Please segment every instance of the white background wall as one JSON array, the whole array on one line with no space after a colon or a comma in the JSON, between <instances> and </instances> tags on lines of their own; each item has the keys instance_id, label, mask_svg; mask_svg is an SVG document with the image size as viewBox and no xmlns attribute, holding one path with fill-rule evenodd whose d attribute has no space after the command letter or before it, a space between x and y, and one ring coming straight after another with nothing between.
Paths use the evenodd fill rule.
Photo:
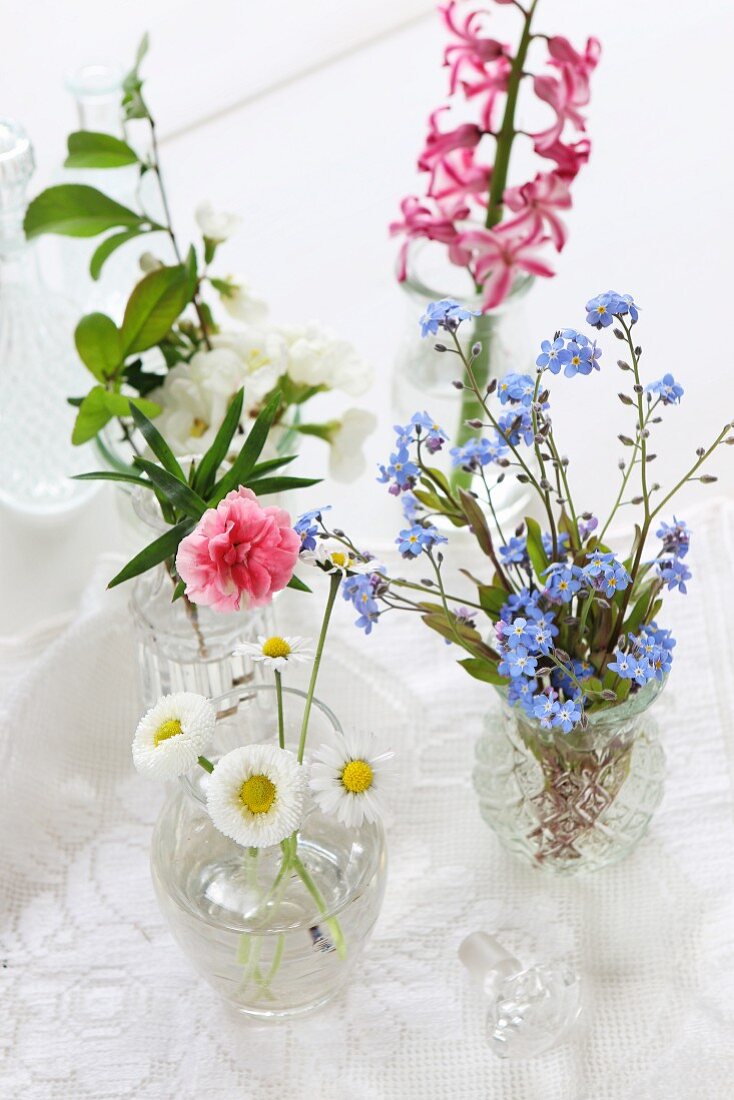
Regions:
<instances>
[{"instance_id":1,"label":"white background wall","mask_svg":"<svg viewBox=\"0 0 734 1100\"><path fill-rule=\"evenodd\" d=\"M176 217L186 231L193 207L203 196L244 215L242 230L221 253L224 265L242 273L270 299L277 318L327 320L356 342L377 366L378 379L372 399L382 425L370 444L370 463L384 458L392 438L388 383L395 345L404 328L405 305L391 275L396 249L385 231L402 195L418 186L414 166L428 111L443 99L446 76L439 63L444 34L430 6L422 0L253 4L214 0L205 6L188 3L4 2L0 3L0 112L24 119L39 148L39 185L48 179L62 154L64 134L74 121L71 102L61 89L64 71L88 60L130 56L143 29L150 29L149 96L164 136L163 154ZM540 0L538 27L579 41L592 32L602 39L605 53L594 80L589 129L594 145L591 163L576 181L569 243L557 263L558 275L533 289L529 339L537 342L558 326L581 324L586 298L609 286L634 295L644 308L639 333L650 378L672 370L686 388L685 404L671 412L660 433L656 477L667 483L734 410L730 341L734 177L732 143L734 8L721 0L616 0ZM54 556L64 580L41 573L30 597L6 579L13 567L23 568L37 541L37 532L9 516L3 522L0 549L8 568L0 570L1 633L74 601L97 551L116 545L109 500L102 496L75 525L54 532ZM616 486L617 432L629 427L615 394L620 387L616 341L610 341L602 375L556 386L555 422L575 463L571 470L581 506L602 510ZM400 516L381 488L367 481L357 491L327 490L338 503L341 522L375 541L392 537ZM726 449L714 465L723 492L734 493L734 450ZM515 22L511 7L496 15L499 37Z\"/></svg>"}]
</instances>

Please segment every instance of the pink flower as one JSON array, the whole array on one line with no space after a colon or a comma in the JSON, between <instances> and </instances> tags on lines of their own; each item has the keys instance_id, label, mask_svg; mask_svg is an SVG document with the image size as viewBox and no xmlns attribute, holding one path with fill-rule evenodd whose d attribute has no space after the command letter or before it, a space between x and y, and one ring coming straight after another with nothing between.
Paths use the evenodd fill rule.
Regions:
<instances>
[{"instance_id":1,"label":"pink flower","mask_svg":"<svg viewBox=\"0 0 734 1100\"><path fill-rule=\"evenodd\" d=\"M437 164L432 174L428 194L437 200L462 199L471 196L479 202L486 204L491 176L491 167L476 163L475 149L459 149L441 159Z\"/></svg>"},{"instance_id":2,"label":"pink flower","mask_svg":"<svg viewBox=\"0 0 734 1100\"><path fill-rule=\"evenodd\" d=\"M408 196L400 203L404 221L391 222L390 229L392 235L404 233L406 238L401 248L398 264L398 281L405 281L407 274L407 257L411 240L418 238L430 239L448 245L451 261L463 267L468 263L469 253L459 244L459 232L454 222L462 221L468 217L470 208L457 202L447 208L437 202L435 211L414 196Z\"/></svg>"},{"instance_id":3,"label":"pink flower","mask_svg":"<svg viewBox=\"0 0 734 1100\"><path fill-rule=\"evenodd\" d=\"M480 34L483 12L475 11L468 13L460 20L456 14L457 0L451 0L447 5L439 10L448 28L460 41L447 46L444 55L444 64L450 68L449 92L453 95L457 89L461 67L467 66L481 73L487 63L495 60L506 52L507 47L494 38L484 37Z\"/></svg>"},{"instance_id":4,"label":"pink flower","mask_svg":"<svg viewBox=\"0 0 734 1100\"><path fill-rule=\"evenodd\" d=\"M472 250L472 258L469 266L475 280L482 288L483 295L482 310L486 311L497 307L507 296L510 291L515 274L520 271L544 277L551 277L555 272L536 255L536 246L543 243L544 238L506 235L496 229L477 229L459 235L461 243Z\"/></svg>"},{"instance_id":5,"label":"pink flower","mask_svg":"<svg viewBox=\"0 0 734 1100\"><path fill-rule=\"evenodd\" d=\"M504 202L517 216L501 223L501 232L511 232L522 228L526 230L528 236L538 237L546 227L557 250L561 252L567 237L566 227L557 214L558 209L570 209L572 204L569 183L557 173L538 173L535 180L518 187L508 188L504 194Z\"/></svg>"},{"instance_id":6,"label":"pink flower","mask_svg":"<svg viewBox=\"0 0 734 1100\"><path fill-rule=\"evenodd\" d=\"M432 171L437 161L456 149L473 147L477 145L483 135L482 130L476 125L472 123L463 123L451 131L441 132L438 127L438 117L448 108L440 107L429 116L429 131L424 149L420 155L418 162L418 168L423 171Z\"/></svg>"},{"instance_id":7,"label":"pink flower","mask_svg":"<svg viewBox=\"0 0 734 1100\"><path fill-rule=\"evenodd\" d=\"M481 110L480 119L483 129L487 132L494 132L494 109L499 99L507 90L508 82L511 69L511 63L506 56L502 56L490 66L486 67L478 79L472 82L466 80L462 81L462 87L467 101L485 94L486 98Z\"/></svg>"},{"instance_id":8,"label":"pink flower","mask_svg":"<svg viewBox=\"0 0 734 1100\"><path fill-rule=\"evenodd\" d=\"M538 155L555 161L557 168L557 175L566 180L570 181L574 179L582 166L588 162L591 146L588 139L582 139L574 144L565 144L559 140L551 144L541 147L535 146L535 151Z\"/></svg>"},{"instance_id":9,"label":"pink flower","mask_svg":"<svg viewBox=\"0 0 734 1100\"><path fill-rule=\"evenodd\" d=\"M220 612L235 611L269 604L274 593L286 587L292 576L298 559L301 541L291 526L289 514L276 506L263 507L250 489L241 487L230 492L216 507L205 512L193 532L180 542L176 559L176 567L179 575L186 584L186 594L194 603L209 606Z\"/></svg>"}]
</instances>

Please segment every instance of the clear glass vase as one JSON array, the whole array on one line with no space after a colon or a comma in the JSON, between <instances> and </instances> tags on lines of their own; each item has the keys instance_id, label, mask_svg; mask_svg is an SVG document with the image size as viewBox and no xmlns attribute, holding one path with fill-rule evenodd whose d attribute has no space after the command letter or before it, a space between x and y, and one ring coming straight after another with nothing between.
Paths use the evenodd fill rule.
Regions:
<instances>
[{"instance_id":1,"label":"clear glass vase","mask_svg":"<svg viewBox=\"0 0 734 1100\"><path fill-rule=\"evenodd\" d=\"M275 632L272 606L246 611L223 613L191 603L185 596L173 601L174 583L165 563L135 578L132 584L130 607L134 628L139 693L142 707L149 708L164 694L180 691L189 691L212 697L242 686L260 681L264 675L263 667L232 653L239 642L256 640L258 635L270 636ZM152 493L146 490L137 490L133 497L133 508L139 523L145 530L145 542L151 542L166 529Z\"/></svg>"},{"instance_id":2,"label":"clear glass vase","mask_svg":"<svg viewBox=\"0 0 734 1100\"><path fill-rule=\"evenodd\" d=\"M643 837L663 795L664 755L650 708L665 685L654 680L624 702L590 716L587 730L577 729L566 735L557 730L546 730L503 698L501 716L488 716L485 731L477 744L474 783L483 817L507 849L522 860L549 872L567 875L600 869L626 856Z\"/></svg>"},{"instance_id":3,"label":"clear glass vase","mask_svg":"<svg viewBox=\"0 0 734 1100\"><path fill-rule=\"evenodd\" d=\"M204 803L208 775L200 769L184 778L168 797L154 829L151 856L152 875L158 901L177 942L201 976L237 1011L254 1018L275 1019L306 1014L331 999L347 982L369 938L380 911L386 878L386 852L383 828L378 824L349 828L311 808L298 835L297 855L306 877L289 868L282 874L284 855L279 845L259 850L243 848L213 828ZM264 741L277 743L275 688L262 686L229 693L214 701L218 714L215 741L210 757L213 761L239 745ZM341 729L334 714L315 700L308 729L310 746L333 738ZM286 746L296 745L305 697L300 691L284 690Z\"/></svg>"},{"instance_id":4,"label":"clear glass vase","mask_svg":"<svg viewBox=\"0 0 734 1100\"><path fill-rule=\"evenodd\" d=\"M405 334L399 346L393 369L393 405L401 420L407 421L415 411L425 409L451 436L451 445L460 445L479 433L464 424L467 419L484 418L483 411L469 391L459 391L451 383L463 377L463 367L455 354L440 354L434 349L437 342L450 343L449 339L421 339L418 321L429 303L444 298L454 298L473 310L480 310L481 299L466 269L451 264L444 248L435 242L417 241L412 244L408 254L407 277L401 284L407 299ZM480 387L510 371L534 374L534 352L528 337L529 327L525 309L527 292L534 281L527 275L516 281L509 296L501 306L462 325L460 332L462 346L482 345L474 364L475 374ZM499 522L511 521L523 512L530 498L529 488L508 475L492 493ZM451 468L446 448L434 456L434 463L456 482L468 486L469 476Z\"/></svg>"}]
</instances>

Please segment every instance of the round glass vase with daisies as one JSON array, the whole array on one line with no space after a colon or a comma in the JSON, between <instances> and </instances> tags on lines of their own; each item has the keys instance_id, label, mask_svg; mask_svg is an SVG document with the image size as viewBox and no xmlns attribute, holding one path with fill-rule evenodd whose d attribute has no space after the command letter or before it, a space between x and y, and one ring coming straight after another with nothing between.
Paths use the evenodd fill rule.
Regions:
<instances>
[{"instance_id":1,"label":"round glass vase with daisies","mask_svg":"<svg viewBox=\"0 0 734 1100\"><path fill-rule=\"evenodd\" d=\"M180 778L166 800L154 831L150 866L158 899L175 937L197 970L233 1008L252 1018L277 1019L308 1013L333 997L349 979L370 936L381 907L386 875L386 852L381 813L391 754L375 748L371 735L343 731L335 715L314 694L335 598L344 572L341 566L323 562L319 568L330 575L325 614L315 651L304 638L269 636L241 646L239 655L272 674L272 683L238 688L211 701L189 692L165 696L142 718L135 736L132 755L139 770L158 778ZM284 687L282 678L294 664L313 663L307 692Z\"/></svg>"},{"instance_id":2,"label":"round glass vase with daisies","mask_svg":"<svg viewBox=\"0 0 734 1100\"><path fill-rule=\"evenodd\" d=\"M328 531L322 515L313 538L339 541L363 566L363 576L345 581L344 594L359 612L355 625L371 633L387 611L407 610L461 653L460 666L486 687L486 732L478 744L475 782L483 816L509 850L537 867L565 874L598 869L626 855L643 836L662 795L663 757L650 713L670 674L676 642L660 620L666 594L688 592L690 532L685 522L668 512L671 500L685 484L717 481L701 468L724 445L734 444L731 423L726 422L708 446L691 447L691 459L673 486L662 486L651 476L655 427L681 403L683 388L670 373L645 383L640 368L642 349L637 341L638 307L630 296L606 291L586 303L587 332L564 327L542 342L533 375L511 373L483 387L474 373L477 344L465 345L462 328L470 319L469 311L455 301L434 302L420 322L425 335L437 336L436 355L451 356L482 413L474 422L480 437L450 452L472 479L468 489L448 483L433 458L449 441L422 411L396 430L405 459L399 470L383 466L379 478L394 496L410 501L407 521L395 540L403 560L422 564L415 580L394 575L362 553L343 530ZM618 396L627 422L618 436L623 451L612 503L604 519L578 505L573 486L573 468L560 446L553 420L552 384L590 387L602 361L601 335L616 338L625 350L617 363L625 383ZM494 488L505 476L515 476L534 491L544 523L529 516L516 529L506 532L493 504ZM451 536L434 521L438 515L471 532L481 556L470 572L451 568ZM622 508L635 524L626 545L609 536Z\"/></svg>"}]
</instances>

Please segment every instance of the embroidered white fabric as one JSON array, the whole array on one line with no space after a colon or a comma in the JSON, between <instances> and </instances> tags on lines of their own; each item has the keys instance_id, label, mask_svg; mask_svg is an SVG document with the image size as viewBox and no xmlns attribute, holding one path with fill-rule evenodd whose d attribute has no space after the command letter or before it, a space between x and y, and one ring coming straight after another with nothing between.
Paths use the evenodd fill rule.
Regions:
<instances>
[{"instance_id":1,"label":"embroidered white fabric","mask_svg":"<svg viewBox=\"0 0 734 1100\"><path fill-rule=\"evenodd\" d=\"M719 504L699 513L691 561L696 573L689 597L670 596L665 617L679 638L673 677L659 710L668 763L667 791L650 833L632 858L593 877L556 881L510 860L481 821L470 783L474 743L491 698L452 661L441 640L406 616L391 616L366 640L353 631L351 607L339 606L320 692L345 722L367 724L398 751L402 784L389 835L389 883L382 917L352 986L340 1000L308 1020L263 1028L227 1013L179 952L158 912L148 873L148 838L163 793L133 772L129 746L136 715L130 623L122 596L102 591L112 563L103 561L77 614L67 624L51 623L30 638L0 643L1 729L0 755L1 1039L0 1097L16 1100L192 1100L202 1095L235 1100L424 1100L505 1098L509 1100L720 1100L731 1097L734 1072L734 764L732 725L734 506ZM582 974L584 1013L570 1042L539 1061L509 1064L495 1060L483 1041L483 1010L457 959L457 946L468 931L494 931L524 960L566 957ZM313 634L313 601L294 596L282 613L293 633Z\"/></svg>"}]
</instances>

